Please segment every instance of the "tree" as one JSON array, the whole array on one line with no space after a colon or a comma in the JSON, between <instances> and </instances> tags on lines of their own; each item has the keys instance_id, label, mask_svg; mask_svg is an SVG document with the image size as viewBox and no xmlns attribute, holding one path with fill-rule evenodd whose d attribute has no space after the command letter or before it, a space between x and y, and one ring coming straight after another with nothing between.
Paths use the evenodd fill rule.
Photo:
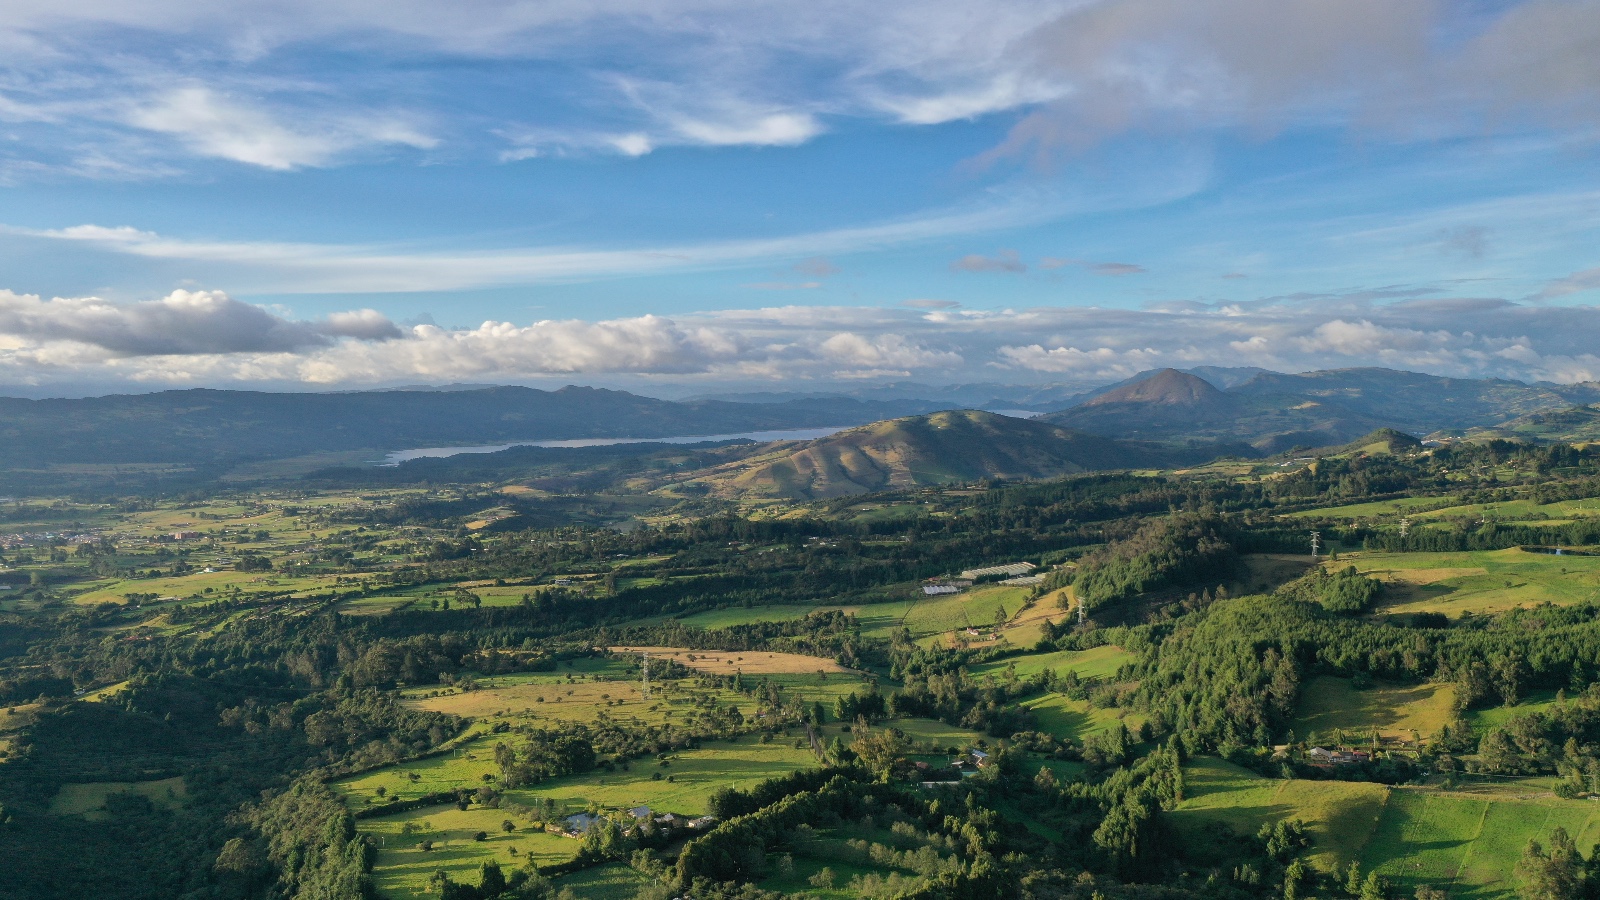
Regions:
<instances>
[{"instance_id":1,"label":"tree","mask_svg":"<svg viewBox=\"0 0 1600 900\"><path fill-rule=\"evenodd\" d=\"M1530 841L1516 868L1516 874L1520 881L1518 891L1523 900L1576 900L1583 895L1583 873L1584 861L1565 829L1558 827L1551 833L1548 853L1537 841Z\"/></svg>"},{"instance_id":2,"label":"tree","mask_svg":"<svg viewBox=\"0 0 1600 900\"><path fill-rule=\"evenodd\" d=\"M507 882L497 862L490 860L483 863L480 870L479 894L486 900L497 897L504 892L507 886Z\"/></svg>"},{"instance_id":3,"label":"tree","mask_svg":"<svg viewBox=\"0 0 1600 900\"><path fill-rule=\"evenodd\" d=\"M857 728L858 736L850 747L862 764L881 780L887 781L893 774L896 767L903 761L907 748L907 743L903 733L896 729L888 728L874 730Z\"/></svg>"}]
</instances>

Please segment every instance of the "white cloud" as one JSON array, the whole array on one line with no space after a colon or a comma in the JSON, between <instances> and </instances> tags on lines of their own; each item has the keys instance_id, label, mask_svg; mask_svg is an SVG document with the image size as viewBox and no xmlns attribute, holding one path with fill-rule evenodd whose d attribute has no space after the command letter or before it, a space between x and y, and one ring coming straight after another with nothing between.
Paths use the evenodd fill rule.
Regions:
<instances>
[{"instance_id":1,"label":"white cloud","mask_svg":"<svg viewBox=\"0 0 1600 900\"><path fill-rule=\"evenodd\" d=\"M793 146L803 143L822 132L822 127L812 115L797 113L783 112L763 115L744 121L709 121L684 118L677 119L673 124L676 132L694 143L713 146L749 145L754 146Z\"/></svg>"},{"instance_id":2,"label":"white cloud","mask_svg":"<svg viewBox=\"0 0 1600 900\"><path fill-rule=\"evenodd\" d=\"M246 282L254 291L323 293L428 291L735 266L761 260L868 251L914 243L948 235L967 234L1024 224L1054 215L1062 208L1035 195L987 206L933 211L922 217L785 237L742 239L628 249L540 247L454 252L379 246L182 240L126 226L81 225L47 230L0 226L0 233L90 245L115 253L148 258L187 261L201 268L212 266L232 283Z\"/></svg>"},{"instance_id":3,"label":"white cloud","mask_svg":"<svg viewBox=\"0 0 1600 900\"><path fill-rule=\"evenodd\" d=\"M303 122L294 128L261 109L229 99L206 87L192 86L168 91L134 107L125 115L128 123L142 129L174 136L199 154L279 170L328 165L347 152L366 146L401 145L424 149L438 145L437 140L396 119L363 117L347 118L337 122Z\"/></svg>"},{"instance_id":4,"label":"white cloud","mask_svg":"<svg viewBox=\"0 0 1600 900\"><path fill-rule=\"evenodd\" d=\"M794 382L838 378L906 378L935 381L996 380L1102 383L1161 366L1258 364L1286 371L1371 365L1457 376L1569 381L1600 376L1600 308L1467 297L1393 301L1366 295L1311 295L1213 305L1192 303L1145 310L1067 306L981 310L792 306L586 321L486 322L472 328L400 327L374 310L350 310L310 322L236 301L218 292L193 291L137 303L0 294L0 377L15 381L139 379L150 383L360 386L428 381L510 381L546 377L628 377L725 382Z\"/></svg>"},{"instance_id":5,"label":"white cloud","mask_svg":"<svg viewBox=\"0 0 1600 900\"><path fill-rule=\"evenodd\" d=\"M294 352L328 345L337 337L377 340L400 337L399 329L383 315L371 309L336 313L321 322L296 321L277 316L259 307L237 301L218 291L176 291L160 299L119 305L96 297L44 299L0 290L0 333L21 345L68 343L94 347L116 356L138 356Z\"/></svg>"}]
</instances>

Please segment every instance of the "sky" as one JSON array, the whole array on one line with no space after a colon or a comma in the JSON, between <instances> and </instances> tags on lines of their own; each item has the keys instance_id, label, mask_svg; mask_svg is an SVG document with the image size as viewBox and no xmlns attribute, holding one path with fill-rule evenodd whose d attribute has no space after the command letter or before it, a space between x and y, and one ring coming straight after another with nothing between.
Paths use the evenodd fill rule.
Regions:
<instances>
[{"instance_id":1,"label":"sky","mask_svg":"<svg viewBox=\"0 0 1600 900\"><path fill-rule=\"evenodd\" d=\"M1572 382L1600 376L1600 0L1016 0L1007 3L672 0L385 0L10 0L0 7L0 393L40 396L205 386L327 391L422 383L600 384L653 393L824 389L885 382L1093 385L1162 366L1259 366L1285 371L1375 365L1447 375Z\"/></svg>"}]
</instances>

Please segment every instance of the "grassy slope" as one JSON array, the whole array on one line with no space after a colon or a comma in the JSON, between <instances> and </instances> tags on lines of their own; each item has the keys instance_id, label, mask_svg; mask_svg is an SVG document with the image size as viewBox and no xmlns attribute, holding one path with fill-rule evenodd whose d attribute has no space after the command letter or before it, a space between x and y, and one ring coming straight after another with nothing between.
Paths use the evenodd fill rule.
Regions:
<instances>
[{"instance_id":1,"label":"grassy slope","mask_svg":"<svg viewBox=\"0 0 1600 900\"><path fill-rule=\"evenodd\" d=\"M1330 741L1332 729L1345 729L1349 741L1363 741L1372 728L1377 728L1384 739L1410 740L1413 730L1424 740L1435 736L1450 720L1455 686L1447 684L1400 685L1379 683L1366 690L1355 690L1348 679L1321 676L1311 680L1303 687L1293 728L1298 738L1307 739L1314 733L1319 741Z\"/></svg>"},{"instance_id":2,"label":"grassy slope","mask_svg":"<svg viewBox=\"0 0 1600 900\"><path fill-rule=\"evenodd\" d=\"M1600 811L1590 802L1522 798L1508 794L1461 794L1406 788L1390 789L1376 784L1267 779L1215 759L1196 759L1187 771L1188 796L1172 819L1187 838L1202 842L1216 839L1211 829L1220 822L1241 833L1252 833L1263 822L1296 817L1310 824L1314 840L1312 862L1325 872L1359 860L1364 871L1376 871L1397 883L1397 895L1409 896L1420 883L1447 888L1453 898L1497 900L1515 895L1514 867L1529 839L1546 841L1554 827L1565 827L1581 847L1591 846L1600 836Z\"/></svg>"},{"instance_id":3,"label":"grassy slope","mask_svg":"<svg viewBox=\"0 0 1600 900\"><path fill-rule=\"evenodd\" d=\"M1308 824L1315 842L1310 860L1322 871L1331 871L1358 857L1382 810L1389 789L1376 784L1267 779L1217 759L1195 759L1186 771L1186 799L1172 815L1175 825L1186 838L1203 842L1215 839L1214 824L1224 824L1241 834L1254 834L1262 823L1297 817Z\"/></svg>"},{"instance_id":4,"label":"grassy slope","mask_svg":"<svg viewBox=\"0 0 1600 900\"><path fill-rule=\"evenodd\" d=\"M772 453L713 468L695 478L719 494L798 498L838 497L865 492L993 478L1048 478L1094 469L1124 468L1141 463L1140 451L1109 440L1038 422L973 410L958 410L891 420L849 430L815 441L778 447Z\"/></svg>"},{"instance_id":5,"label":"grassy slope","mask_svg":"<svg viewBox=\"0 0 1600 900\"><path fill-rule=\"evenodd\" d=\"M1456 617L1465 612L1483 614L1547 602L1566 604L1600 599L1600 557L1554 556L1513 549L1459 553L1388 553L1366 552L1354 554L1329 565L1352 565L1387 584L1382 604L1385 612L1439 612Z\"/></svg>"}]
</instances>

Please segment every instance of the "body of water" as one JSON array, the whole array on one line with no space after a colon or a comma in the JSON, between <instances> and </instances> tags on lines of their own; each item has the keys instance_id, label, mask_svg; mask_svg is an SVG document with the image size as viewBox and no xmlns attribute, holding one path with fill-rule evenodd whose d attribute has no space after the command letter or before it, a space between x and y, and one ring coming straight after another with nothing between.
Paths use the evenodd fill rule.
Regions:
<instances>
[{"instance_id":1,"label":"body of water","mask_svg":"<svg viewBox=\"0 0 1600 900\"><path fill-rule=\"evenodd\" d=\"M636 438L604 438L520 441L489 445L422 448L389 452L384 458L382 466L395 466L410 460L422 458L441 458L470 453L492 453L516 447L529 446L548 448L577 448L640 443L689 444L735 440L749 440L759 442L794 440L811 440L831 435L855 426L827 426L812 428L748 432L714 435Z\"/></svg>"}]
</instances>

